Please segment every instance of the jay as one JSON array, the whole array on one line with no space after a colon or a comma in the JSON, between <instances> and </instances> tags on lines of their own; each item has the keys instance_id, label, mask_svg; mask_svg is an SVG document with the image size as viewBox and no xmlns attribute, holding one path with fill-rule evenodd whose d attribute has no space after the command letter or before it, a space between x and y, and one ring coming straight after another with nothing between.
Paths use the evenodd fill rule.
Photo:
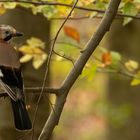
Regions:
<instances>
[{"instance_id":1,"label":"jay","mask_svg":"<svg viewBox=\"0 0 140 140\"><path fill-rule=\"evenodd\" d=\"M16 31L13 27L6 25L0 25L0 87L7 93L10 98L14 117L15 128L19 130L27 130L32 128L32 125L27 111L24 98L23 87L23 81L21 72L21 68L19 60L18 54L15 48L10 44L9 40L14 37L22 36L22 34Z\"/></svg>"}]
</instances>

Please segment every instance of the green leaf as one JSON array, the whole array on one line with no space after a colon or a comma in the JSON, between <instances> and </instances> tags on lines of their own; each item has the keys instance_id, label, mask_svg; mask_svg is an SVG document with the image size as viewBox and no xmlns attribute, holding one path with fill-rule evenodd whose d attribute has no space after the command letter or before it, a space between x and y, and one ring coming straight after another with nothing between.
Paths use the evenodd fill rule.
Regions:
<instances>
[{"instance_id":1,"label":"green leaf","mask_svg":"<svg viewBox=\"0 0 140 140\"><path fill-rule=\"evenodd\" d=\"M74 57L78 55L79 54L79 50L74 46L71 45L73 44L63 43L58 43L56 49L56 51L63 55L65 55L69 57Z\"/></svg>"},{"instance_id":2,"label":"green leaf","mask_svg":"<svg viewBox=\"0 0 140 140\"><path fill-rule=\"evenodd\" d=\"M97 67L98 66L94 64L94 66L93 64L91 68L87 68L83 70L81 77L87 77L88 82L89 81L93 80L94 77L96 73Z\"/></svg>"},{"instance_id":3,"label":"green leaf","mask_svg":"<svg viewBox=\"0 0 140 140\"><path fill-rule=\"evenodd\" d=\"M119 65L121 60L121 55L117 52L111 51L112 61L111 66L117 69L118 67L119 69Z\"/></svg>"},{"instance_id":4,"label":"green leaf","mask_svg":"<svg viewBox=\"0 0 140 140\"><path fill-rule=\"evenodd\" d=\"M123 14L132 15L133 16L137 15L138 11L138 10L135 4L130 2L129 2L125 4L123 10ZM123 25L125 25L129 23L132 19L132 18L125 17L123 23Z\"/></svg>"},{"instance_id":5,"label":"green leaf","mask_svg":"<svg viewBox=\"0 0 140 140\"><path fill-rule=\"evenodd\" d=\"M0 16L4 14L6 12L6 8L2 6L0 6Z\"/></svg>"},{"instance_id":6,"label":"green leaf","mask_svg":"<svg viewBox=\"0 0 140 140\"><path fill-rule=\"evenodd\" d=\"M45 17L50 18L55 14L57 13L57 11L56 7L52 6L43 6L42 8L42 12Z\"/></svg>"},{"instance_id":7,"label":"green leaf","mask_svg":"<svg viewBox=\"0 0 140 140\"><path fill-rule=\"evenodd\" d=\"M30 8L34 7L34 5L29 3L24 3L20 2L19 4L18 2L18 5L24 8Z\"/></svg>"},{"instance_id":8,"label":"green leaf","mask_svg":"<svg viewBox=\"0 0 140 140\"><path fill-rule=\"evenodd\" d=\"M105 10L105 4L102 2L98 0L96 3L96 8L98 9Z\"/></svg>"},{"instance_id":9,"label":"green leaf","mask_svg":"<svg viewBox=\"0 0 140 140\"><path fill-rule=\"evenodd\" d=\"M41 5L36 7L34 7L36 6L32 7L32 10L33 14L42 13L45 17L50 18L55 14L57 13L57 11L56 7L52 6Z\"/></svg>"},{"instance_id":10,"label":"green leaf","mask_svg":"<svg viewBox=\"0 0 140 140\"><path fill-rule=\"evenodd\" d=\"M7 9L14 9L16 6L17 5L16 2L6 2L5 4L4 2L4 7Z\"/></svg>"}]
</instances>

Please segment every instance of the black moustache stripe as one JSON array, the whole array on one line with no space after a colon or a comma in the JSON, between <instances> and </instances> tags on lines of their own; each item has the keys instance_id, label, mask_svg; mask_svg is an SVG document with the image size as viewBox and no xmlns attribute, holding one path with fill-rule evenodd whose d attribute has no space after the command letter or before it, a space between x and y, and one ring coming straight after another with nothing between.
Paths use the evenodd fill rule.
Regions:
<instances>
[{"instance_id":1,"label":"black moustache stripe","mask_svg":"<svg viewBox=\"0 0 140 140\"><path fill-rule=\"evenodd\" d=\"M4 37L4 41L7 41L11 39L12 37L12 35L7 36L5 39Z\"/></svg>"}]
</instances>

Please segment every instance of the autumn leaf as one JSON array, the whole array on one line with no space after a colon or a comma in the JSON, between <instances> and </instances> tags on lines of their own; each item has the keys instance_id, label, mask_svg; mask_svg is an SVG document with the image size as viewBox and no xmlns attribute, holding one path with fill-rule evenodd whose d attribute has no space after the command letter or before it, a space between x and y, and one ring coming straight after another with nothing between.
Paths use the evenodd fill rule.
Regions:
<instances>
[{"instance_id":1,"label":"autumn leaf","mask_svg":"<svg viewBox=\"0 0 140 140\"><path fill-rule=\"evenodd\" d=\"M135 86L140 85L140 71L138 71L138 72L135 76L131 82L131 86Z\"/></svg>"},{"instance_id":2,"label":"autumn leaf","mask_svg":"<svg viewBox=\"0 0 140 140\"><path fill-rule=\"evenodd\" d=\"M135 86L140 85L140 80L138 79L133 79L131 82L131 86Z\"/></svg>"},{"instance_id":3,"label":"autumn leaf","mask_svg":"<svg viewBox=\"0 0 140 140\"><path fill-rule=\"evenodd\" d=\"M5 8L2 6L0 6L0 15L2 15L6 12L6 8Z\"/></svg>"},{"instance_id":4,"label":"autumn leaf","mask_svg":"<svg viewBox=\"0 0 140 140\"><path fill-rule=\"evenodd\" d=\"M70 4L74 1L72 0L58 0L56 1L62 3L66 4Z\"/></svg>"},{"instance_id":5,"label":"autumn leaf","mask_svg":"<svg viewBox=\"0 0 140 140\"><path fill-rule=\"evenodd\" d=\"M80 0L78 3L79 6L86 6L92 3L93 3L94 0Z\"/></svg>"},{"instance_id":6,"label":"autumn leaf","mask_svg":"<svg viewBox=\"0 0 140 140\"><path fill-rule=\"evenodd\" d=\"M66 6L58 6L60 5L56 6L57 10L57 14L64 17L65 16L67 16L71 9L72 8L70 8ZM57 2L66 4L70 4L68 5L72 4L73 0L57 0Z\"/></svg>"},{"instance_id":7,"label":"autumn leaf","mask_svg":"<svg viewBox=\"0 0 140 140\"><path fill-rule=\"evenodd\" d=\"M35 55L33 58L33 65L35 69L36 69L40 68L45 61L47 57L47 55L45 54L41 54L43 55Z\"/></svg>"},{"instance_id":8,"label":"autumn leaf","mask_svg":"<svg viewBox=\"0 0 140 140\"><path fill-rule=\"evenodd\" d=\"M20 58L20 62L23 63L25 63L29 61L33 58L33 56L28 54L26 54Z\"/></svg>"},{"instance_id":9,"label":"autumn leaf","mask_svg":"<svg viewBox=\"0 0 140 140\"><path fill-rule=\"evenodd\" d=\"M107 66L111 64L112 62L112 57L110 52L106 52L102 54L102 59L101 57L102 61L103 65L104 63L104 66Z\"/></svg>"},{"instance_id":10,"label":"autumn leaf","mask_svg":"<svg viewBox=\"0 0 140 140\"><path fill-rule=\"evenodd\" d=\"M133 72L134 71L137 69L138 69L139 65L138 62L131 60L130 60L126 62L125 65L125 66L128 70Z\"/></svg>"},{"instance_id":11,"label":"autumn leaf","mask_svg":"<svg viewBox=\"0 0 140 140\"><path fill-rule=\"evenodd\" d=\"M27 40L27 43L29 46L38 47L44 48L45 47L45 43L39 39L35 37L31 37L31 38Z\"/></svg>"},{"instance_id":12,"label":"autumn leaf","mask_svg":"<svg viewBox=\"0 0 140 140\"><path fill-rule=\"evenodd\" d=\"M43 49L45 45L45 43L39 39L37 38L32 37L32 38L27 40L27 44L26 44L19 48L19 51L23 53L23 55L20 59L20 62L23 63L27 62L31 60L32 60L33 67L36 69L40 68L43 63L44 63L47 58L47 54L45 53Z\"/></svg>"},{"instance_id":13,"label":"autumn leaf","mask_svg":"<svg viewBox=\"0 0 140 140\"><path fill-rule=\"evenodd\" d=\"M18 50L24 54L33 54L34 52L34 48L30 47L32 46L27 45L23 45L23 46L18 49Z\"/></svg>"},{"instance_id":14,"label":"autumn leaf","mask_svg":"<svg viewBox=\"0 0 140 140\"><path fill-rule=\"evenodd\" d=\"M77 29L69 26L64 26L64 33L68 36L72 38L78 42L79 44L80 40L80 35Z\"/></svg>"}]
</instances>

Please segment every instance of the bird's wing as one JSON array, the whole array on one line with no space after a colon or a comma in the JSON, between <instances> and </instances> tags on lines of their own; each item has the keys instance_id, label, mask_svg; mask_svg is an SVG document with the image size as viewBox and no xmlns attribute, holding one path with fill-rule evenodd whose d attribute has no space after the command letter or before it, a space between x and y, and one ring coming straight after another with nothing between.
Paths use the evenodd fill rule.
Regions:
<instances>
[{"instance_id":1,"label":"bird's wing","mask_svg":"<svg viewBox=\"0 0 140 140\"><path fill-rule=\"evenodd\" d=\"M2 66L0 66L0 85L3 90L9 95L12 100L17 101L19 99L23 98L23 83L21 74L20 69L14 69Z\"/></svg>"},{"instance_id":2,"label":"bird's wing","mask_svg":"<svg viewBox=\"0 0 140 140\"><path fill-rule=\"evenodd\" d=\"M0 84L3 90L15 101L17 101L17 96L13 90L6 84L0 79Z\"/></svg>"}]
</instances>

